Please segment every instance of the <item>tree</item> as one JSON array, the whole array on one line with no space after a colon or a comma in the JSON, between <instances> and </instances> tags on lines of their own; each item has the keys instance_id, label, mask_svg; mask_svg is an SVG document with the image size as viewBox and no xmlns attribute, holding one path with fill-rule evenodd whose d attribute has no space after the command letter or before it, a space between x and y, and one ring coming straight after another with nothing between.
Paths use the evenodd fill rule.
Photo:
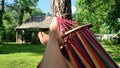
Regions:
<instances>
[{"instance_id":1,"label":"tree","mask_svg":"<svg viewBox=\"0 0 120 68\"><path fill-rule=\"evenodd\" d=\"M33 6L34 8L39 0L14 0L15 3L14 3L12 7L14 8L12 9L14 9L18 12L19 16L18 15L19 18L19 22L18 20L19 27L23 22L24 13L27 12L31 14L33 9L32 8Z\"/></svg>"},{"instance_id":2,"label":"tree","mask_svg":"<svg viewBox=\"0 0 120 68\"><path fill-rule=\"evenodd\" d=\"M77 9L75 19L80 22L84 22L85 24L90 23L92 23L94 27L93 29L95 33L96 31L96 33L100 32L100 28L104 23L104 27L106 24L106 26L110 26L108 29L109 31L109 32L114 31L114 33L116 28L113 28L113 24L112 24L113 22L112 21L114 20L114 24L118 24L117 21L119 17L117 16L120 16L119 12L120 12L119 8L120 0L108 0L110 1L104 0L77 0L76 5ZM113 17L116 19L113 19L111 18ZM111 30L109 30L109 29L111 28ZM116 11L113 11L114 10Z\"/></svg>"},{"instance_id":3,"label":"tree","mask_svg":"<svg viewBox=\"0 0 120 68\"><path fill-rule=\"evenodd\" d=\"M3 24L3 19L4 7L4 0L1 0L0 5L0 44L1 42L3 37L1 36L4 35L4 31Z\"/></svg>"},{"instance_id":4,"label":"tree","mask_svg":"<svg viewBox=\"0 0 120 68\"><path fill-rule=\"evenodd\" d=\"M60 17L64 19L72 20L71 7L71 0L51 0L51 5L52 15L55 16ZM68 25L67 28L70 28Z\"/></svg>"},{"instance_id":5,"label":"tree","mask_svg":"<svg viewBox=\"0 0 120 68\"><path fill-rule=\"evenodd\" d=\"M5 0L5 4L4 7L5 5L4 10L5 8L2 19L3 23L3 27L2 32L0 29L0 38L1 36L0 41L2 40L3 41L15 41L15 31L16 33L15 29L18 25L18 23L20 20L19 21L20 15L20 9L23 8L24 8L24 14L22 14L23 16L24 17L20 19L22 20L21 25L22 23L23 22L31 16L33 15L37 15L44 14L39 8L36 8L37 1L36 3L35 0L31 0L32 1L30 2L32 3L27 2L26 2L27 4L24 3L22 2L18 3L19 1L23 1L21 0L14 0L14 2L12 3L7 3ZM27 0L25 1L29 1L31 1L29 0ZM23 3L25 5L20 4ZM30 4L28 6L28 3ZM27 5L28 7L29 8L26 7ZM24 2L25 0L23 0Z\"/></svg>"},{"instance_id":6,"label":"tree","mask_svg":"<svg viewBox=\"0 0 120 68\"><path fill-rule=\"evenodd\" d=\"M108 16L107 19L108 17L107 24L107 25L111 25L110 26L109 30L110 28L110 33L119 32L120 30L120 21L117 19L120 19L120 0L115 0L112 2L114 2L111 7L111 11L108 12Z\"/></svg>"},{"instance_id":7,"label":"tree","mask_svg":"<svg viewBox=\"0 0 120 68\"><path fill-rule=\"evenodd\" d=\"M59 16L65 19L72 20L71 9L71 0L51 0L51 5L52 15L57 16ZM66 52L66 49L64 48L61 50L65 52L63 53L66 54L68 53L64 53ZM68 28L69 28L69 27L68 26Z\"/></svg>"},{"instance_id":8,"label":"tree","mask_svg":"<svg viewBox=\"0 0 120 68\"><path fill-rule=\"evenodd\" d=\"M51 0L51 5L52 15L61 16L63 16L61 17L67 19L71 20L72 19L71 10L71 0Z\"/></svg>"},{"instance_id":9,"label":"tree","mask_svg":"<svg viewBox=\"0 0 120 68\"><path fill-rule=\"evenodd\" d=\"M4 0L2 0L0 6L0 27L1 27L3 23L2 19L4 10Z\"/></svg>"},{"instance_id":10,"label":"tree","mask_svg":"<svg viewBox=\"0 0 120 68\"><path fill-rule=\"evenodd\" d=\"M12 43L15 39L15 31L16 33L15 29L18 24L17 21L18 23L18 13L14 10L8 7L5 7L5 12L3 16L3 25L4 29L3 27L4 31L3 29L4 32L2 36L2 41L7 41L5 42L9 41L12 41Z\"/></svg>"}]
</instances>

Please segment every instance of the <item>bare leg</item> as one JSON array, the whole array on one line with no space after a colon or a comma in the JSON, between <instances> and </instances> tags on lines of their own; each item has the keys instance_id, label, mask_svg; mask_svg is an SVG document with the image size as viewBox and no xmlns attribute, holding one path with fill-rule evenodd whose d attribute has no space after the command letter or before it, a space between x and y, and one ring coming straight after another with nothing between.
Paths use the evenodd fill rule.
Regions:
<instances>
[{"instance_id":1,"label":"bare leg","mask_svg":"<svg viewBox=\"0 0 120 68\"><path fill-rule=\"evenodd\" d=\"M51 30L49 39L46 49L43 59L43 60L41 64L40 68L67 68L67 65L63 56L59 48L59 45L57 39L56 32L54 31L52 31Z\"/></svg>"},{"instance_id":2,"label":"bare leg","mask_svg":"<svg viewBox=\"0 0 120 68\"><path fill-rule=\"evenodd\" d=\"M42 44L44 44L46 47L46 43L47 44L49 39L49 35L46 34L42 32L40 32L39 31L38 36ZM72 64L64 57L65 61L66 65L67 63L68 68L74 68ZM38 68L40 68L41 64L39 64ZM43 58L42 61L43 63ZM52 58L54 58L53 56ZM46 61L45 59L44 61ZM59 41L58 40L58 42L59 42Z\"/></svg>"},{"instance_id":3,"label":"bare leg","mask_svg":"<svg viewBox=\"0 0 120 68\"><path fill-rule=\"evenodd\" d=\"M39 31L38 35L40 39L40 40L43 44L47 45L45 53L42 61L40 65L40 68L73 68L73 67L70 62L66 59L65 59L60 50L59 46L58 35L56 29L57 26L54 24L54 26L50 26L50 36L48 37L49 36L44 33L40 32ZM47 39L49 38L49 40ZM48 43L47 41L48 40Z\"/></svg>"}]
</instances>

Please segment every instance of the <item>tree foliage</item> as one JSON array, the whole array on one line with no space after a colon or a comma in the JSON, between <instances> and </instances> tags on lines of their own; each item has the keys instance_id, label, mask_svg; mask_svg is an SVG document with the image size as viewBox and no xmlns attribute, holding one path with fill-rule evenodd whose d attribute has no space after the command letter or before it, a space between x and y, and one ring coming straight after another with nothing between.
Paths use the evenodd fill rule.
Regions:
<instances>
[{"instance_id":1,"label":"tree foliage","mask_svg":"<svg viewBox=\"0 0 120 68\"><path fill-rule=\"evenodd\" d=\"M118 32L120 32L120 19L119 21L120 17L120 0L114 0L113 5L111 7L111 11L108 12L108 16L107 19L108 17L107 24L107 25L111 25L109 29L110 29L111 33Z\"/></svg>"},{"instance_id":2,"label":"tree foliage","mask_svg":"<svg viewBox=\"0 0 120 68\"><path fill-rule=\"evenodd\" d=\"M32 14L33 8L31 7L35 7L37 2L40 0L14 0L14 3L10 6L12 6L12 8L16 10L17 13L18 11L19 16L18 14L19 20L18 22L19 26L23 23L23 19L25 12L27 12L31 14Z\"/></svg>"},{"instance_id":3,"label":"tree foliage","mask_svg":"<svg viewBox=\"0 0 120 68\"><path fill-rule=\"evenodd\" d=\"M90 23L92 23L94 27L93 26L93 31L97 33L101 31L100 28L100 27L104 25L105 26L110 28L106 29L109 30L106 32L110 33L113 32L117 32L119 30L117 26L119 25L117 24L120 24L118 21L118 18L120 18L120 12L119 14L120 10L120 0L108 0L110 1L106 0L77 0L76 4L77 10L75 14L76 14L75 17L76 21L80 22L84 22L85 24Z\"/></svg>"},{"instance_id":4,"label":"tree foliage","mask_svg":"<svg viewBox=\"0 0 120 68\"><path fill-rule=\"evenodd\" d=\"M15 37L16 39L15 35L16 31L15 30L16 27L21 24L27 19L31 16L36 15L43 15L44 14L38 7L37 9L37 4L38 0L13 0L13 3L8 3L7 0L3 0L5 1L4 8L4 13L2 13L3 17L1 18L3 22L3 26L1 30L0 31L0 42L1 40L4 41L15 41ZM0 2L0 7L2 3L3 2Z\"/></svg>"},{"instance_id":5,"label":"tree foliage","mask_svg":"<svg viewBox=\"0 0 120 68\"><path fill-rule=\"evenodd\" d=\"M1 0L0 5L0 27L2 27L3 21L2 20L4 9L4 0Z\"/></svg>"}]
</instances>

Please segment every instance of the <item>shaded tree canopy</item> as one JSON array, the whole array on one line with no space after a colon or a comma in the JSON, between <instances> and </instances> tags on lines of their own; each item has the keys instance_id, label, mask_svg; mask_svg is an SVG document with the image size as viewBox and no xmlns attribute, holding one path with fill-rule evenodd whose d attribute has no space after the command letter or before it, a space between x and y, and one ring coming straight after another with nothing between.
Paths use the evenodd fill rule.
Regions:
<instances>
[{"instance_id":1,"label":"shaded tree canopy","mask_svg":"<svg viewBox=\"0 0 120 68\"><path fill-rule=\"evenodd\" d=\"M79 22L90 23L92 23L94 27L94 32L99 32L101 31L100 28L102 25L106 25L106 28L108 25L108 31L109 29L108 33L112 33L117 32L119 31L120 23L120 21L117 20L120 18L120 0L108 0L110 1L106 0L77 0L76 4L77 10L75 14L76 14L75 16L75 20Z\"/></svg>"},{"instance_id":2,"label":"shaded tree canopy","mask_svg":"<svg viewBox=\"0 0 120 68\"><path fill-rule=\"evenodd\" d=\"M2 27L3 21L2 21L4 9L4 0L1 0L0 5L0 27Z\"/></svg>"}]
</instances>

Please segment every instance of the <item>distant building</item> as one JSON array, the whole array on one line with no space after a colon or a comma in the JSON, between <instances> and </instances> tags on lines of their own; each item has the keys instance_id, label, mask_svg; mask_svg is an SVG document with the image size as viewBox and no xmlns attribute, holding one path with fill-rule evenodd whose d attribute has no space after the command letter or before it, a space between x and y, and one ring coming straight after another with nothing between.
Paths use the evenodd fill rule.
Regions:
<instances>
[{"instance_id":1,"label":"distant building","mask_svg":"<svg viewBox=\"0 0 120 68\"><path fill-rule=\"evenodd\" d=\"M52 16L33 16L27 19L22 25L19 26L19 27L16 27L16 43L26 43L26 42L31 42L33 40L32 38L27 38L33 36L31 35L32 33L31 33L32 31L29 32L25 32L29 29L33 30L33 31L37 29L37 30L40 30L41 31L42 30L42 31L47 31L49 29L50 24L52 20ZM27 41L28 39L29 41ZM37 38L37 35L36 35ZM26 36L26 35L28 35ZM27 37L27 36L29 36ZM22 35L21 34L22 34ZM24 36L24 37L23 37ZM35 40L34 41L35 41Z\"/></svg>"}]
</instances>

